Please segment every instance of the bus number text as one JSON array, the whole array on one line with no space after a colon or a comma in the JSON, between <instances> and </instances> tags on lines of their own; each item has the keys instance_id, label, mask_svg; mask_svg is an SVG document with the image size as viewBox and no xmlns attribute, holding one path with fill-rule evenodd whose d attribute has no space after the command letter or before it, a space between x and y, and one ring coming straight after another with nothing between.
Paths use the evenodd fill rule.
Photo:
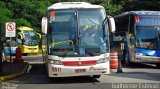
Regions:
<instances>
[{"instance_id":1,"label":"bus number text","mask_svg":"<svg viewBox=\"0 0 160 89\"><path fill-rule=\"evenodd\" d=\"M52 67L52 71L55 72L61 72L61 68L57 67Z\"/></svg>"}]
</instances>

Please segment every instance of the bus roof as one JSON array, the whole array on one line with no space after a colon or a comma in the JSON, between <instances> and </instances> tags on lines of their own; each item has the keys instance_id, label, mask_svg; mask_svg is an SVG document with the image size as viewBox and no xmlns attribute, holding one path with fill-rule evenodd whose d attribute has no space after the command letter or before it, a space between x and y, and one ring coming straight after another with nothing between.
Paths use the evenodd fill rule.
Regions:
<instances>
[{"instance_id":1,"label":"bus roof","mask_svg":"<svg viewBox=\"0 0 160 89\"><path fill-rule=\"evenodd\" d=\"M16 29L18 30L25 30L32 31L33 29L29 27L23 26L21 26Z\"/></svg>"},{"instance_id":2,"label":"bus roof","mask_svg":"<svg viewBox=\"0 0 160 89\"><path fill-rule=\"evenodd\" d=\"M69 9L82 8L87 8L85 9L90 8L104 8L100 5L95 5L85 2L59 2L61 3L56 3L52 5L48 8L48 10L53 9Z\"/></svg>"},{"instance_id":3,"label":"bus roof","mask_svg":"<svg viewBox=\"0 0 160 89\"><path fill-rule=\"evenodd\" d=\"M160 11L130 11L128 12L124 12L118 15L114 16L114 18L115 18L127 15L131 14L136 15L160 15Z\"/></svg>"}]
</instances>

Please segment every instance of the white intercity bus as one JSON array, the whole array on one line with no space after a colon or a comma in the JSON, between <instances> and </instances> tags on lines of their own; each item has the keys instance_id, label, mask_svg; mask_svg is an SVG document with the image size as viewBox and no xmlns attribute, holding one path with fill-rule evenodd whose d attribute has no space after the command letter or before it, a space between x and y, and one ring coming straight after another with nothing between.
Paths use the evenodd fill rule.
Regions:
<instances>
[{"instance_id":1,"label":"white intercity bus","mask_svg":"<svg viewBox=\"0 0 160 89\"><path fill-rule=\"evenodd\" d=\"M48 8L47 13L47 17L43 17L42 20L42 28L43 38L42 36L43 44L44 50L46 50L45 52L41 52L43 53L43 57L47 68L49 78L50 77L61 77L82 76L90 76L95 78L99 78L102 74L109 74L110 72L110 66L109 62L110 58L110 49L109 36L109 32L114 31L115 31L115 26L114 19L110 16L106 15L105 8L99 5L93 5L89 3L83 2L62 2L60 3L56 3L49 7Z\"/></svg>"}]
</instances>

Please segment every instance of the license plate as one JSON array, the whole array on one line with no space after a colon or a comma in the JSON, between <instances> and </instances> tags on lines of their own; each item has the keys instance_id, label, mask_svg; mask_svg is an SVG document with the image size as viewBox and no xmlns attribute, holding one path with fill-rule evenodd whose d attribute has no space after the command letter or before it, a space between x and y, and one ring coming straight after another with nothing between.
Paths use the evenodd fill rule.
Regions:
<instances>
[{"instance_id":1,"label":"license plate","mask_svg":"<svg viewBox=\"0 0 160 89\"><path fill-rule=\"evenodd\" d=\"M32 53L34 53L34 49L32 49Z\"/></svg>"},{"instance_id":2,"label":"license plate","mask_svg":"<svg viewBox=\"0 0 160 89\"><path fill-rule=\"evenodd\" d=\"M76 68L75 73L82 73L87 71L84 69L77 69Z\"/></svg>"}]
</instances>

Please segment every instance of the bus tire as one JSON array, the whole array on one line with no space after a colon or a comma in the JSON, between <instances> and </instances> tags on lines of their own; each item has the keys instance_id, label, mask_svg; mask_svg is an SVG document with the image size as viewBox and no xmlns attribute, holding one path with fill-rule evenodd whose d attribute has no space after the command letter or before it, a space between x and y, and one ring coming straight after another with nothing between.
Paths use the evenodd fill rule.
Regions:
<instances>
[{"instance_id":1,"label":"bus tire","mask_svg":"<svg viewBox=\"0 0 160 89\"><path fill-rule=\"evenodd\" d=\"M133 64L128 60L130 60L128 56L129 56L128 52L126 50L124 58L124 64L127 66L131 66Z\"/></svg>"},{"instance_id":2,"label":"bus tire","mask_svg":"<svg viewBox=\"0 0 160 89\"><path fill-rule=\"evenodd\" d=\"M156 63L156 68L160 69L160 63L158 63L157 65Z\"/></svg>"},{"instance_id":3,"label":"bus tire","mask_svg":"<svg viewBox=\"0 0 160 89\"><path fill-rule=\"evenodd\" d=\"M93 78L100 78L101 75L93 75Z\"/></svg>"},{"instance_id":4,"label":"bus tire","mask_svg":"<svg viewBox=\"0 0 160 89\"><path fill-rule=\"evenodd\" d=\"M29 54L27 53L22 54L25 56L26 56Z\"/></svg>"},{"instance_id":5,"label":"bus tire","mask_svg":"<svg viewBox=\"0 0 160 89\"><path fill-rule=\"evenodd\" d=\"M121 64L125 64L125 58L126 50L123 50L122 58L121 62L123 63Z\"/></svg>"}]
</instances>

